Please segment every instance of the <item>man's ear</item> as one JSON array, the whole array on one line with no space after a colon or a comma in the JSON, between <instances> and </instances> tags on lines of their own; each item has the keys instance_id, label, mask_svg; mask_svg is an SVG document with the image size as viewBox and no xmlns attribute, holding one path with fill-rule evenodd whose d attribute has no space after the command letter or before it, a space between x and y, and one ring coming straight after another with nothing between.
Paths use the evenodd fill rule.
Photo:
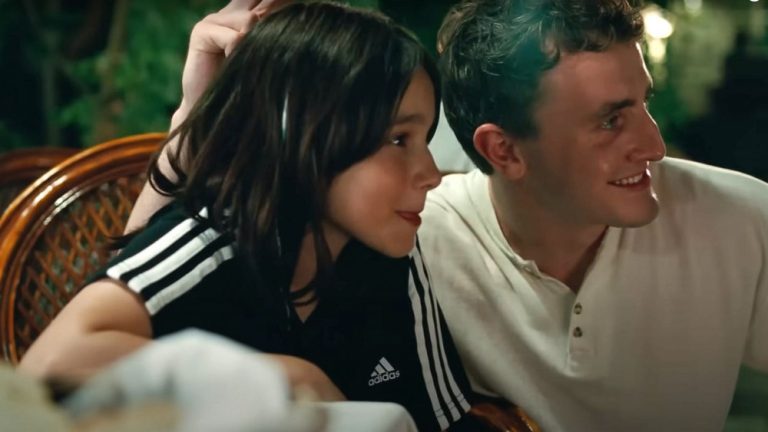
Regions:
<instances>
[{"instance_id":1,"label":"man's ear","mask_svg":"<svg viewBox=\"0 0 768 432\"><path fill-rule=\"evenodd\" d=\"M519 140L505 132L502 128L495 124L489 123L485 123L476 128L473 138L474 146L478 153L482 156L492 165L494 172L498 172L510 180L516 180L522 177L526 171L526 164L520 149L520 145Z\"/></svg>"}]
</instances>

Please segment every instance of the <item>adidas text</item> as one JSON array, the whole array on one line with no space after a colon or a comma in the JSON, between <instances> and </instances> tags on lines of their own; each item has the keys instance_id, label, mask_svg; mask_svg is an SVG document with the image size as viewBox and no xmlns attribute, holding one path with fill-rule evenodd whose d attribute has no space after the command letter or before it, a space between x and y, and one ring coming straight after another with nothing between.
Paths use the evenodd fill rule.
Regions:
<instances>
[{"instance_id":1,"label":"adidas text","mask_svg":"<svg viewBox=\"0 0 768 432\"><path fill-rule=\"evenodd\" d=\"M400 376L400 371L394 371L383 374L379 375L374 378L369 379L368 384L369 386L373 386L380 383L396 379Z\"/></svg>"},{"instance_id":2,"label":"adidas text","mask_svg":"<svg viewBox=\"0 0 768 432\"><path fill-rule=\"evenodd\" d=\"M400 372L396 369L390 363L385 357L381 357L377 363L373 371L370 375L370 378L367 385L371 386L396 379L400 376Z\"/></svg>"}]
</instances>

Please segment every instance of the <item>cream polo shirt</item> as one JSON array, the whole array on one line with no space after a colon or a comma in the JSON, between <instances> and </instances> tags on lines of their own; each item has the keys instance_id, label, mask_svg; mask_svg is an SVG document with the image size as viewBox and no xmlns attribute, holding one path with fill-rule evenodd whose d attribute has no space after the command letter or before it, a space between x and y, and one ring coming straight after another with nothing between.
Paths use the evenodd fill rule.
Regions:
<instances>
[{"instance_id":1,"label":"cream polo shirt","mask_svg":"<svg viewBox=\"0 0 768 432\"><path fill-rule=\"evenodd\" d=\"M432 283L475 390L501 396L522 406L547 432L568 431L722 431L742 362L768 372L768 184L745 175L669 157L652 168L661 211L654 223L633 230L610 227L577 296L558 281L538 271L536 264L515 254L503 237L490 202L487 179L480 171L445 177L440 187L429 194L419 238Z\"/></svg>"}]
</instances>

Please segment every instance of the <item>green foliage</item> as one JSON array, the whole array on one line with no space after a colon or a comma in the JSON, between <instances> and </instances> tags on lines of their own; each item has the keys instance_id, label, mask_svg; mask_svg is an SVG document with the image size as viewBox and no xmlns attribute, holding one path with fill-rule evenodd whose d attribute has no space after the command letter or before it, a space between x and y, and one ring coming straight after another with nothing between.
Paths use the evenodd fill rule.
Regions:
<instances>
[{"instance_id":1,"label":"green foliage","mask_svg":"<svg viewBox=\"0 0 768 432\"><path fill-rule=\"evenodd\" d=\"M377 9L379 6L379 0L350 0L346 2L353 6L362 8Z\"/></svg>"},{"instance_id":2,"label":"green foliage","mask_svg":"<svg viewBox=\"0 0 768 432\"><path fill-rule=\"evenodd\" d=\"M0 100L0 152L2 152L21 147L27 147L34 144L34 140L27 136L11 117L12 112L19 110L18 101L26 92L20 90L20 72L24 70L25 62L21 61L7 61L19 56L14 56L19 50L17 44L19 40L25 40L28 48L33 46L34 42L29 36L29 31L20 23L18 18L21 13L21 2L0 1L0 57L6 61L5 67L0 68L0 80L4 83L3 96Z\"/></svg>"},{"instance_id":3,"label":"green foliage","mask_svg":"<svg viewBox=\"0 0 768 432\"><path fill-rule=\"evenodd\" d=\"M98 103L99 84L96 73L96 65L100 57L99 55L63 65L69 78L76 84L76 87L80 92L79 96L62 108L58 114L57 122L62 126L73 126L79 130L83 136L89 136Z\"/></svg>"},{"instance_id":4,"label":"green foliage","mask_svg":"<svg viewBox=\"0 0 768 432\"><path fill-rule=\"evenodd\" d=\"M123 113L119 123L121 134L134 133L142 131L166 129L169 115L181 99L181 75L189 34L194 24L203 16L221 7L221 0L158 2L154 0L134 0L129 18L129 36L120 66L115 72L115 87L120 89L122 95Z\"/></svg>"},{"instance_id":5,"label":"green foliage","mask_svg":"<svg viewBox=\"0 0 768 432\"><path fill-rule=\"evenodd\" d=\"M166 130L170 116L181 98L180 82L189 34L193 26L201 17L221 7L221 0L175 1L132 0L125 21L125 36L121 49L116 53L115 64L110 72L109 53L103 51L92 57L74 62L67 67L69 74L81 91L80 95L63 108L59 117L62 126L74 126L79 129L86 143L95 143L94 132L99 125L93 123L103 109L115 114L106 120L113 122L113 135L118 136L143 132ZM110 80L111 92L104 88L106 79Z\"/></svg>"},{"instance_id":6,"label":"green foliage","mask_svg":"<svg viewBox=\"0 0 768 432\"><path fill-rule=\"evenodd\" d=\"M0 153L11 150L30 146L25 136L16 131L5 122L0 119Z\"/></svg>"},{"instance_id":7,"label":"green foliage","mask_svg":"<svg viewBox=\"0 0 768 432\"><path fill-rule=\"evenodd\" d=\"M18 107L11 103L6 103L7 119L0 117L0 139L3 149L46 144L88 146L105 139L142 132L167 130L170 117L181 98L180 82L189 34L194 24L204 16L221 8L227 0L116 0L101 13L96 44L84 58L82 52L74 56L67 51L83 33L93 33L87 18L93 11L93 4L79 9L66 9L53 13L38 2L28 3L29 8L22 7L22 2L12 2L2 5L5 12L0 15L0 55L13 51L12 61L21 63L18 71L10 69L0 72L4 81L14 83L9 96L22 99ZM380 0L346 0L350 5L367 8L383 7ZM125 28L116 43L109 33L121 28ZM124 1L127 6L126 13L114 13ZM56 77L46 85L44 78L52 73ZM13 40L23 40L24 44L15 44Z\"/></svg>"}]
</instances>

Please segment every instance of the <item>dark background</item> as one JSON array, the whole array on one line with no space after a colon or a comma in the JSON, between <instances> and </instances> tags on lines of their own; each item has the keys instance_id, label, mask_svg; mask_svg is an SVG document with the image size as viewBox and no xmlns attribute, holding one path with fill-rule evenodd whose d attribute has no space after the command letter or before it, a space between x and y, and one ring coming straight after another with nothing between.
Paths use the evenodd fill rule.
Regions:
<instances>
[{"instance_id":1,"label":"dark background","mask_svg":"<svg viewBox=\"0 0 768 432\"><path fill-rule=\"evenodd\" d=\"M0 81L3 91L0 100L0 153L22 147L47 146L86 147L105 140L133 133L167 130L169 119L180 98L180 79L189 31L197 19L222 7L226 0L0 0ZM672 154L739 170L768 181L768 0L660 0L645 3L673 24L675 30L668 38L647 38L646 57L656 85L656 96L650 104ZM358 6L379 8L415 32L427 47L435 47L435 33L452 0L349 0ZM768 377L746 370L742 374L726 431L768 431Z\"/></svg>"},{"instance_id":2,"label":"dark background","mask_svg":"<svg viewBox=\"0 0 768 432\"><path fill-rule=\"evenodd\" d=\"M189 30L200 17L221 7L225 0L0 0L0 77L4 90L0 104L0 152L19 147L46 146L84 147L121 135L150 131L164 131L180 96L180 78ZM662 14L674 24L674 34L655 43L663 45L664 56L647 59L656 83L657 95L650 106L674 154L742 171L768 180L768 147L766 143L768 117L768 0L657 0L646 5L658 5ZM442 18L454 0L348 0L355 5L378 8L413 30L428 47L435 47L435 35ZM744 35L738 49L736 42L738 33Z\"/></svg>"}]
</instances>

